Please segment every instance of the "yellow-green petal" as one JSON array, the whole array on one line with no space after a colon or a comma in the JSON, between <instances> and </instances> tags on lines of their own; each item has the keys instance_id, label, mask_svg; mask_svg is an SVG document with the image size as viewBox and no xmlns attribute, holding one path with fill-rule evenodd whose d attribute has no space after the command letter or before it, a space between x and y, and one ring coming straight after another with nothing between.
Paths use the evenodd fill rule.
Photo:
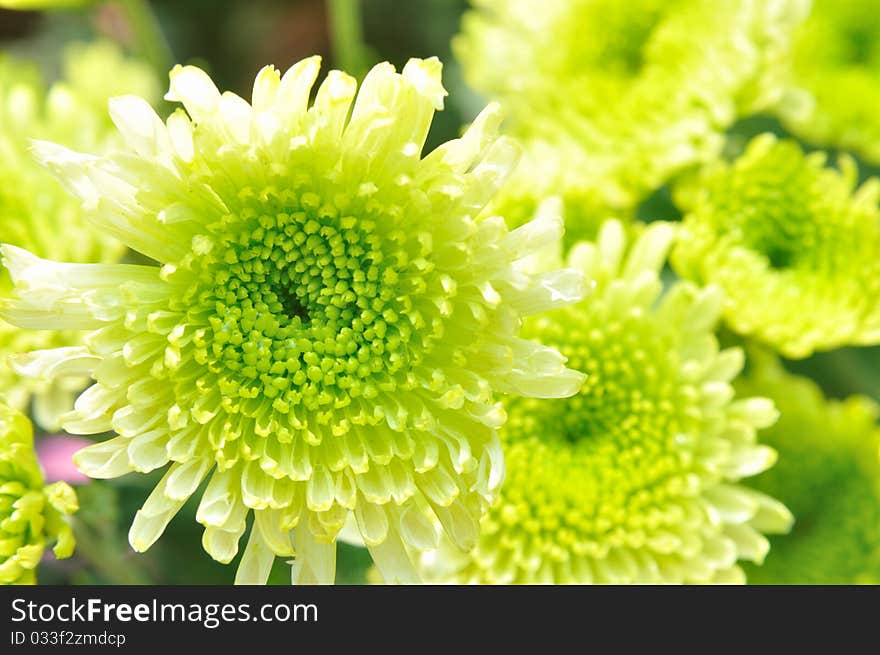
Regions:
<instances>
[{"instance_id":1,"label":"yellow-green petal","mask_svg":"<svg viewBox=\"0 0 880 655\"><path fill-rule=\"evenodd\" d=\"M31 151L32 139L48 139L91 152L108 148L117 142L106 109L108 97L122 93L134 92L157 98L156 82L146 65L124 57L116 44L100 41L90 44L73 44L65 50L62 78L50 86L44 83L37 72L24 62L0 56L0 176L4 180L0 192L0 220L3 242L26 248L41 256L72 262L102 262L119 260L125 249L123 244L93 229L86 220L79 201L35 161ZM11 405L23 410L36 393L36 418L45 429L58 429L58 414L70 409L74 396L88 381L83 374L59 375L51 382L29 380L15 373L8 363L8 356L39 349L70 346L80 343L83 334L76 329L62 329L60 324L41 332L26 332L0 320L0 388ZM10 293L9 273L0 266L0 298Z\"/></svg>"},{"instance_id":2,"label":"yellow-green petal","mask_svg":"<svg viewBox=\"0 0 880 655\"><path fill-rule=\"evenodd\" d=\"M26 417L0 402L0 584L33 584L36 580L35 571L47 545L55 542L54 551L57 558L69 557L73 552L75 541L67 517L77 511L78 504L75 492L64 481L45 486L33 446L33 428Z\"/></svg>"}]
</instances>

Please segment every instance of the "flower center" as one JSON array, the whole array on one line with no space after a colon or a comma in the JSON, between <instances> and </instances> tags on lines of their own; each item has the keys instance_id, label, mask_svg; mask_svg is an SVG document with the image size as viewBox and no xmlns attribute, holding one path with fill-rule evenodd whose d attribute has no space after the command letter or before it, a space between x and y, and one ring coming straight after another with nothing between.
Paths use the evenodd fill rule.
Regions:
<instances>
[{"instance_id":1,"label":"flower center","mask_svg":"<svg viewBox=\"0 0 880 655\"><path fill-rule=\"evenodd\" d=\"M225 397L275 398L274 409L283 412L302 402L311 409L326 405L344 406L355 396L374 397L380 385L389 390L398 384L392 378L411 358L406 345L412 332L402 319L407 300L400 286L399 261L407 259L404 255L387 256L381 247L389 240L379 235L375 220L351 216L325 215L314 209L320 202L313 198L308 205L289 212L271 204L242 210L221 220L212 230L212 259L203 274L204 283L200 298L210 328L200 334L201 357L219 376Z\"/></svg>"},{"instance_id":2,"label":"flower center","mask_svg":"<svg viewBox=\"0 0 880 655\"><path fill-rule=\"evenodd\" d=\"M244 307L254 311L264 324L271 323L277 336L282 339L314 332L310 325L313 318L321 334L330 331L339 334L375 306L383 304L378 279L382 254L369 237L373 226L352 218L343 220L344 228L310 218L304 211L290 215L262 216L257 225L238 234L233 242L228 243L224 258L229 277L222 276L218 296L232 297Z\"/></svg>"},{"instance_id":3,"label":"flower center","mask_svg":"<svg viewBox=\"0 0 880 655\"><path fill-rule=\"evenodd\" d=\"M824 227L817 220L816 207L822 207L823 202L817 205L810 200L805 203L804 194L809 192L800 187L792 192L781 192L785 197L779 197L774 193L753 198L753 203L744 206L739 215L728 228L728 233L740 234L745 246L754 251L763 255L772 269L779 270L802 268L827 267L831 262L830 256L834 249L826 247L834 242L822 234L832 225L837 223L837 213L833 207L825 206L822 210L822 221L828 221L828 226Z\"/></svg>"}]
</instances>

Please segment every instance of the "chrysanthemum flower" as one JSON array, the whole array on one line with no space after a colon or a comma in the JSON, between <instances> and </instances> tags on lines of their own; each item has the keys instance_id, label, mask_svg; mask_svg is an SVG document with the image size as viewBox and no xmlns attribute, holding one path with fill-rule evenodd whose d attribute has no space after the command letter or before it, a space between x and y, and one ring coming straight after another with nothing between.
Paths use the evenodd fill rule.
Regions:
<instances>
[{"instance_id":1,"label":"chrysanthemum flower","mask_svg":"<svg viewBox=\"0 0 880 655\"><path fill-rule=\"evenodd\" d=\"M671 225L654 223L628 248L621 223L612 220L602 225L597 243L580 242L570 252L570 261L597 284L588 301L530 320L523 332L550 344L569 357L569 364L588 375L578 395L566 400L511 399L507 406L510 418L502 433L508 475L499 499L484 519L478 546L469 554L458 553L450 544L422 558L429 579L467 583L698 583L743 581L739 560L762 561L769 543L762 533L786 531L792 517L780 502L739 484L739 480L767 469L775 462L775 451L756 442L756 429L772 424L777 414L770 400L755 397L735 398L730 382L740 370L744 359L739 349L720 350L713 331L720 313L722 296L717 288L700 289L687 282L677 282L663 293L659 274L674 234Z\"/></svg>"},{"instance_id":2,"label":"chrysanthemum flower","mask_svg":"<svg viewBox=\"0 0 880 655\"><path fill-rule=\"evenodd\" d=\"M850 344L880 343L880 182L873 178L856 190L858 175L852 159L841 157L838 170L825 166L826 156L819 151L806 156L795 142L780 141L768 134L755 138L735 163L717 162L676 192L676 201L685 214L684 229L671 258L677 273L699 284L715 283L723 288L726 294L725 321L736 332L756 338L792 358L804 357L815 351Z\"/></svg>"},{"instance_id":3,"label":"chrysanthemum flower","mask_svg":"<svg viewBox=\"0 0 880 655\"><path fill-rule=\"evenodd\" d=\"M526 144L524 161L496 201L513 223L530 216L535 203L545 196L561 194L565 202L568 230L591 237L608 212L627 213L645 196L683 168L712 157L722 148L724 131L736 118L775 103L783 86L777 80L793 28L806 12L804 0L726 0L641 0L623 3L618 0L474 0L475 9L466 14L454 48L467 80L476 90L502 102L510 112L509 130Z\"/></svg>"},{"instance_id":4,"label":"chrysanthemum flower","mask_svg":"<svg viewBox=\"0 0 880 655\"><path fill-rule=\"evenodd\" d=\"M71 196L29 153L31 138L50 139L69 146L94 151L109 147L112 141L112 124L107 116L106 105L109 96L133 91L157 98L155 79L147 68L135 61L124 58L116 46L108 42L98 42L90 45L72 45L65 54L63 79L47 88L38 73L21 62L0 57L0 180L0 240L28 249L41 256L76 262L116 261L124 251L122 244L95 231L83 220L80 200ZM80 344L82 335L74 331L25 332L0 320L0 388L12 406L23 409L36 390L35 418L46 429L56 429L58 413L71 409L74 393L82 389L88 380L68 379L52 385L28 385L12 371L7 362L10 354L51 347ZM8 275L0 266L0 296L9 294L11 287Z\"/></svg>"},{"instance_id":5,"label":"chrysanthemum flower","mask_svg":"<svg viewBox=\"0 0 880 655\"><path fill-rule=\"evenodd\" d=\"M781 413L779 421L760 435L764 440L779 451L779 462L773 469L757 477L754 482L756 487L781 499L795 514L795 525L790 535L772 539L771 553L762 567L748 570L749 581L761 584L880 584L880 430L877 425L878 405L866 397L854 396L841 401L825 399L821 391L811 380L787 373L777 361L763 353L757 360L750 355L748 375L737 382L737 389L742 393L766 395L774 399Z\"/></svg>"},{"instance_id":6,"label":"chrysanthemum flower","mask_svg":"<svg viewBox=\"0 0 880 655\"><path fill-rule=\"evenodd\" d=\"M72 555L75 542L71 528L64 517L78 510L76 494L64 481L45 485L34 450L32 427L27 418L0 402L0 584L34 584L36 580L35 572L48 542L55 541L54 552L59 559Z\"/></svg>"},{"instance_id":7,"label":"chrysanthemum flower","mask_svg":"<svg viewBox=\"0 0 880 655\"><path fill-rule=\"evenodd\" d=\"M295 581L333 581L336 535L350 511L386 578L412 580L415 572L402 544L428 549L435 544L435 517L453 541L466 549L475 543L483 506L494 497L503 477L503 458L495 429L506 420L497 393L556 397L575 393L582 380L556 351L517 337L522 316L579 300L584 280L576 270L530 273L519 261L561 238L562 219L546 216L509 233L501 217L478 217L516 161L516 146L495 134L500 118L497 106L489 106L462 137L420 157L434 111L442 107L441 64L435 59L410 61L399 75L389 63L374 67L357 93L354 78L332 70L308 103L320 62L310 57L281 75L272 67L263 68L255 80L252 105L233 93L220 94L206 73L192 66L174 68L167 99L184 103L164 124L145 101L131 96L111 100L111 113L129 148L105 158L82 155L49 143L37 146L38 155L87 205L93 222L160 266L59 264L6 245L2 251L16 284L17 299L0 306L0 315L25 328L57 326L93 330L83 347L38 353L18 359L19 370L40 377L89 371L97 383L79 398L63 426L74 434L115 430L120 436L82 451L76 460L83 471L99 479L171 466L134 520L129 540L139 552L152 545L181 506L210 474L196 517L205 527L203 547L224 563L234 558L251 509L254 524L238 575L238 582L264 582L274 557L296 554Z\"/></svg>"},{"instance_id":8,"label":"chrysanthemum flower","mask_svg":"<svg viewBox=\"0 0 880 655\"><path fill-rule=\"evenodd\" d=\"M786 127L800 137L817 145L840 148L854 152L874 164L880 163L880 118L876 109L880 102L880 7L879 0L814 0L812 12L796 35L792 52L792 88L780 104L778 112Z\"/></svg>"}]
</instances>

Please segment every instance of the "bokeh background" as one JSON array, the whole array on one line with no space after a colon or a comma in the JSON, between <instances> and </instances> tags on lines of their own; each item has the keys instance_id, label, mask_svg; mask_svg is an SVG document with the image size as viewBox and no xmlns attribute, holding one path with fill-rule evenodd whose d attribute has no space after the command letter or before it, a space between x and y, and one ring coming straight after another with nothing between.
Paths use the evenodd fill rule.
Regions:
<instances>
[{"instance_id":1,"label":"bokeh background","mask_svg":"<svg viewBox=\"0 0 880 655\"><path fill-rule=\"evenodd\" d=\"M448 46L467 7L467 0L362 0L358 17L365 47L354 53L338 36L345 27L335 26L326 0L153 0L152 5L176 62L196 64L208 71L219 87L249 98L254 76L263 65L271 63L282 69L311 54L323 55L327 65L362 73L371 63L386 60L400 67L411 57L439 56L444 63L444 81L451 94L445 111L436 117L427 148L457 136L481 107L481 99L465 85ZM162 473L129 476L117 480L80 483L77 488L82 509L76 517L77 550L73 558L59 562L50 557L40 569L43 584L231 584L238 562L225 566L214 562L199 546L202 529L194 519L199 493L170 525L163 538L145 554L135 554L128 545L127 532L131 519ZM57 76L63 49L70 43L105 36L131 47L133 37L121 8L110 1L96 10L42 13L0 10L0 51L38 62L49 81ZM828 396L839 399L859 392L880 401L880 348L843 348L785 364L793 371L816 379ZM370 560L365 550L339 544L337 583L354 584L365 582ZM644 202L637 215L645 221L678 219L667 189L660 189ZM763 131L786 134L775 119L758 115L733 126L730 142L734 146ZM46 440L37 448L55 463L46 469L49 476L68 467L70 450L57 440ZM289 568L277 560L270 583L289 584ZM880 174L880 170L859 162L862 177Z\"/></svg>"}]
</instances>

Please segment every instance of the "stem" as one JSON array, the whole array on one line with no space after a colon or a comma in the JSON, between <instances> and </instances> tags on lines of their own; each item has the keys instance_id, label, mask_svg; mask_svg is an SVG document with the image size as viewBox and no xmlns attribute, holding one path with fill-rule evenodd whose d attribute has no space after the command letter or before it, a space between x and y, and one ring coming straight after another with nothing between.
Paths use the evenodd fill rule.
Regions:
<instances>
[{"instance_id":1,"label":"stem","mask_svg":"<svg viewBox=\"0 0 880 655\"><path fill-rule=\"evenodd\" d=\"M162 31L161 26L152 9L148 0L117 0L132 31L135 51L149 63L159 75L159 79L164 79L175 62L175 58L170 46Z\"/></svg>"},{"instance_id":2,"label":"stem","mask_svg":"<svg viewBox=\"0 0 880 655\"><path fill-rule=\"evenodd\" d=\"M368 50L365 44L363 35L360 0L328 0L328 7L330 27L330 33L334 55L338 66L350 74L360 78L367 70L369 58Z\"/></svg>"},{"instance_id":3,"label":"stem","mask_svg":"<svg viewBox=\"0 0 880 655\"><path fill-rule=\"evenodd\" d=\"M111 584L134 585L147 584L149 581L140 570L125 559L124 555L119 555L110 548L106 548L105 544L116 545L91 532L89 527L80 523L75 530L77 545L76 555L85 560L97 571L107 578Z\"/></svg>"}]
</instances>

